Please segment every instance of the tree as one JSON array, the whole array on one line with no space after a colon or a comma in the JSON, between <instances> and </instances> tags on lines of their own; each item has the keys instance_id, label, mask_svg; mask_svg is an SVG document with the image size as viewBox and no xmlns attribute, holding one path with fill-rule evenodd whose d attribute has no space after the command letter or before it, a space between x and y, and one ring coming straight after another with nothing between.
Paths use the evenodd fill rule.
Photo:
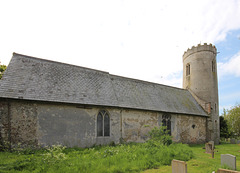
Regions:
<instances>
[{"instance_id":1,"label":"tree","mask_svg":"<svg viewBox=\"0 0 240 173\"><path fill-rule=\"evenodd\" d=\"M225 117L221 116L220 117L220 137L223 138L229 138L230 136L230 134L227 123L227 120L223 118Z\"/></svg>"},{"instance_id":2,"label":"tree","mask_svg":"<svg viewBox=\"0 0 240 173\"><path fill-rule=\"evenodd\" d=\"M6 65L0 65L0 79L1 79L3 74L7 67Z\"/></svg>"},{"instance_id":3,"label":"tree","mask_svg":"<svg viewBox=\"0 0 240 173\"><path fill-rule=\"evenodd\" d=\"M233 107L229 110L226 110L224 117L227 121L229 132L234 136L240 137L240 104L237 105Z\"/></svg>"}]
</instances>

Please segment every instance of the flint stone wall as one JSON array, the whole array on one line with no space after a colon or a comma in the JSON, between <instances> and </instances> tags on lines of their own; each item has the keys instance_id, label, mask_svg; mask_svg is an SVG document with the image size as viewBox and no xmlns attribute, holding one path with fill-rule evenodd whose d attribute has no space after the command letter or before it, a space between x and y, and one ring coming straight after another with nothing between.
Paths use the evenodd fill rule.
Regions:
<instances>
[{"instance_id":1,"label":"flint stone wall","mask_svg":"<svg viewBox=\"0 0 240 173\"><path fill-rule=\"evenodd\" d=\"M106 144L111 142L118 143L122 140L126 142L145 142L148 138L148 132L155 126L160 126L162 123L162 116L166 113L128 109L94 106L94 107L70 104L63 104L43 102L39 102L16 100L0 100L0 140L10 142L14 144L38 145L43 146L57 144L61 144L71 147L75 146L84 147L89 147L93 145ZM186 115L176 114L169 114L171 117L171 130L173 138L173 141L185 143L205 143L206 139L206 130L205 126L206 122L206 117ZM110 137L97 137L97 129L96 125L97 115L100 110L106 110L110 116Z\"/></svg>"}]
</instances>

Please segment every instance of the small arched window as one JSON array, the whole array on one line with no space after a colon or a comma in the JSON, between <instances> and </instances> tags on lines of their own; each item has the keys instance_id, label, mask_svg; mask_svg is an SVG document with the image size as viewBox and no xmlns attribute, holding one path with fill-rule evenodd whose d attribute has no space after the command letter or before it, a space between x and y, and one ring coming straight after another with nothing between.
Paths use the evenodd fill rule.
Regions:
<instances>
[{"instance_id":1,"label":"small arched window","mask_svg":"<svg viewBox=\"0 0 240 173\"><path fill-rule=\"evenodd\" d=\"M215 63L216 62L212 61L212 72L215 72Z\"/></svg>"},{"instance_id":2,"label":"small arched window","mask_svg":"<svg viewBox=\"0 0 240 173\"><path fill-rule=\"evenodd\" d=\"M217 104L215 102L215 114L217 111Z\"/></svg>"},{"instance_id":3,"label":"small arched window","mask_svg":"<svg viewBox=\"0 0 240 173\"><path fill-rule=\"evenodd\" d=\"M190 75L190 64L187 64L186 67L186 76Z\"/></svg>"},{"instance_id":4,"label":"small arched window","mask_svg":"<svg viewBox=\"0 0 240 173\"><path fill-rule=\"evenodd\" d=\"M102 110L98 113L97 118L97 136L110 136L110 119L109 114L104 110Z\"/></svg>"}]
</instances>

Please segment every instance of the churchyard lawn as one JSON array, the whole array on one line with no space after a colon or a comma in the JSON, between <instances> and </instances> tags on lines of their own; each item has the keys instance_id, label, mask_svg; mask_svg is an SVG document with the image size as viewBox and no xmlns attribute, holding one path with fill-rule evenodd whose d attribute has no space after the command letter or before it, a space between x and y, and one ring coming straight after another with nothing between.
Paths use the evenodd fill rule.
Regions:
<instances>
[{"instance_id":1,"label":"churchyard lawn","mask_svg":"<svg viewBox=\"0 0 240 173\"><path fill-rule=\"evenodd\" d=\"M205 145L194 145L190 146L181 144L172 144L169 146L152 143L145 143L143 144L132 144L124 145L95 147L86 149L74 148L67 148L60 146L54 146L48 149L34 150L29 149L23 150L17 150L10 152L8 151L0 152L0 172L69 172L99 172L97 173L106 172L114 172L118 173L125 172L164 173L162 172L171 173L171 160L174 159L187 161L187 168L189 173L205 173L214 171L221 167L221 163L220 154L231 154L237 156L237 170L240 170L240 145L236 144L228 144L216 145L214 160L211 156L211 154L206 154L204 149L202 149Z\"/></svg>"},{"instance_id":2,"label":"churchyard lawn","mask_svg":"<svg viewBox=\"0 0 240 173\"><path fill-rule=\"evenodd\" d=\"M203 149L204 145L194 145L190 146L194 154L194 158L188 161L187 162L187 169L189 173L212 173L213 171L217 172L218 168L223 168L227 169L227 167L225 166L221 166L221 154L231 154L235 156L236 156L236 158L237 170L240 171L240 144L231 144L226 143L219 145L215 145L215 150L214 157L213 159L211 154L209 154L205 153L205 149ZM172 169L171 166L161 166L157 169L150 169L142 172L147 173L171 173Z\"/></svg>"}]
</instances>

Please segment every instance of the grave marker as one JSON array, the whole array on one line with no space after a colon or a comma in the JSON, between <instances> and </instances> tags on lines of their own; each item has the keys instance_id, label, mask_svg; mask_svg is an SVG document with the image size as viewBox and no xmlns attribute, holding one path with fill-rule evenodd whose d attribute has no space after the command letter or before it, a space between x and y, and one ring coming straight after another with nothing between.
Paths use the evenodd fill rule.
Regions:
<instances>
[{"instance_id":1,"label":"grave marker","mask_svg":"<svg viewBox=\"0 0 240 173\"><path fill-rule=\"evenodd\" d=\"M204 152L209 153L211 154L212 152L212 144L208 143L206 143L205 146L206 151Z\"/></svg>"},{"instance_id":2,"label":"grave marker","mask_svg":"<svg viewBox=\"0 0 240 173\"><path fill-rule=\"evenodd\" d=\"M237 142L235 138L231 138L230 141L231 144L236 144L236 142Z\"/></svg>"},{"instance_id":3,"label":"grave marker","mask_svg":"<svg viewBox=\"0 0 240 173\"><path fill-rule=\"evenodd\" d=\"M176 160L172 160L172 173L187 173L187 163L183 161Z\"/></svg>"},{"instance_id":4,"label":"grave marker","mask_svg":"<svg viewBox=\"0 0 240 173\"><path fill-rule=\"evenodd\" d=\"M226 165L233 170L236 170L236 156L235 156L228 154L221 154L221 163L222 167L224 165Z\"/></svg>"},{"instance_id":5,"label":"grave marker","mask_svg":"<svg viewBox=\"0 0 240 173\"><path fill-rule=\"evenodd\" d=\"M239 171L230 170L224 169L220 169L222 168L218 169L217 173L240 173Z\"/></svg>"},{"instance_id":6,"label":"grave marker","mask_svg":"<svg viewBox=\"0 0 240 173\"><path fill-rule=\"evenodd\" d=\"M212 149L213 151L215 147L214 142L215 141L209 141L208 143L212 145Z\"/></svg>"}]
</instances>

